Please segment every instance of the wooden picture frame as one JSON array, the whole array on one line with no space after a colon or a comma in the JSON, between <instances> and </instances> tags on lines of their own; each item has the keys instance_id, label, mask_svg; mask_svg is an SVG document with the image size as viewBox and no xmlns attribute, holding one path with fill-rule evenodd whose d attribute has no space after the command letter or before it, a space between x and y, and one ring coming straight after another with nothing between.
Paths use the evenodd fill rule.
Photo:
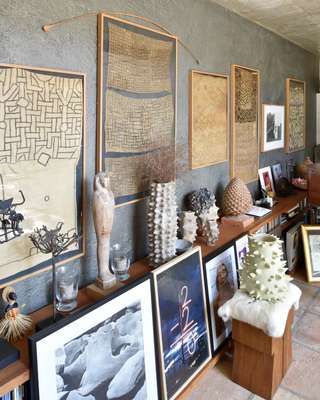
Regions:
<instances>
[{"instance_id":1,"label":"wooden picture frame","mask_svg":"<svg viewBox=\"0 0 320 400\"><path fill-rule=\"evenodd\" d=\"M296 224L287 231L286 230L285 237L285 242L286 254L288 270L290 271L294 270L297 265L300 258L301 242L301 225L304 223L301 221Z\"/></svg>"},{"instance_id":2,"label":"wooden picture frame","mask_svg":"<svg viewBox=\"0 0 320 400\"><path fill-rule=\"evenodd\" d=\"M202 262L201 250L199 246L177 257L153 271L153 278L158 334L159 353L162 388L162 399L167 400L175 399L205 366L211 360L211 351L207 310Z\"/></svg>"},{"instance_id":3,"label":"wooden picture frame","mask_svg":"<svg viewBox=\"0 0 320 400\"><path fill-rule=\"evenodd\" d=\"M135 203L144 199L148 188L148 180L145 156L158 152L156 157L161 157L161 152L175 147L177 88L177 37L158 30L101 12L98 16L98 66L96 156L96 172L107 170L110 177L111 187L114 192L116 207ZM114 27L120 27L123 33L118 42L119 33L116 29L112 35L112 43L116 50L118 45L128 52L133 51L122 36L128 34L137 47L142 46L148 47L148 40L155 39L160 43L173 45L171 54L160 49L159 54L166 54L170 60L170 65L159 68L162 73L168 66L168 74L158 79L145 78L158 69L152 67L154 62L159 62L159 57L148 64L150 70L146 69L147 74L143 74L140 57L129 53L121 54L122 63L116 62L114 57L112 74L110 68L110 23ZM150 125L155 121L159 121L159 115L162 115L163 135L159 134L158 129L151 129ZM161 79L169 81L170 87L158 92ZM125 134L123 138L117 134L123 121L128 122L127 129L121 129ZM127 119L143 113L148 120L145 124L142 116L133 121ZM151 87L146 90L138 89L139 81L142 87L148 81ZM136 76L137 71L132 60L139 63L140 75ZM107 139L106 125L110 131L114 132L112 138ZM107 149L107 141L115 140L115 146ZM175 177L175 160L172 160L172 172ZM111 107L116 108L118 112L108 112ZM146 43L140 44L139 38L145 38ZM163 136L169 140L161 142ZM143 147L144 140L149 144ZM132 148L140 143L140 147ZM151 90L152 85L158 85ZM128 133L129 128L134 131ZM154 144L158 140L160 145ZM133 133L136 135L132 141ZM150 51L150 57L154 53ZM130 71L136 73L130 75ZM152 138L149 132L153 132ZM129 118L124 118L124 114Z\"/></svg>"},{"instance_id":4,"label":"wooden picture frame","mask_svg":"<svg viewBox=\"0 0 320 400\"><path fill-rule=\"evenodd\" d=\"M258 177L257 172L259 165L260 143L260 129L261 123L260 118L261 114L260 87L260 72L259 70L235 64L231 64L231 92L232 96L231 111L232 115L231 124L232 130L230 168L230 177L232 178L237 176L247 184L256 181ZM252 135L251 139L248 135L247 122L238 122L236 114L240 115L241 109L236 106L237 96L236 90L237 84L236 76L237 70L241 71L241 70L256 76L256 92L255 101L256 105L255 110L252 109L248 119L252 129ZM242 172L239 169L237 165L238 161L238 152L242 149L244 153L239 155L239 162ZM239 145L239 138L243 137L245 141L245 144ZM244 161L251 160L249 165L242 165ZM241 136L238 131L241 127L243 131ZM255 120L253 120L253 114L255 114ZM242 171L247 171L247 175ZM256 127L252 126L255 122Z\"/></svg>"},{"instance_id":5,"label":"wooden picture frame","mask_svg":"<svg viewBox=\"0 0 320 400\"><path fill-rule=\"evenodd\" d=\"M218 164L224 162L228 161L229 155L229 76L224 74L211 73L197 70L190 70L189 75L189 163L190 169L196 169Z\"/></svg>"},{"instance_id":6,"label":"wooden picture frame","mask_svg":"<svg viewBox=\"0 0 320 400\"><path fill-rule=\"evenodd\" d=\"M238 270L242 264L245 257L248 253L249 249L249 239L248 235L244 235L236 240L235 241L235 246L237 265Z\"/></svg>"},{"instance_id":7,"label":"wooden picture frame","mask_svg":"<svg viewBox=\"0 0 320 400\"><path fill-rule=\"evenodd\" d=\"M285 149L286 153L290 153L302 150L305 148L306 140L306 82L301 80L290 78L286 78L285 97L286 118L285 127ZM299 134L303 136L302 140L293 139L292 125L294 120L290 111L291 103L295 99L292 99L291 87L292 85L303 87L303 104L298 106L301 108L300 112L302 113L304 120L300 127L301 132ZM299 143L295 143L296 140ZM297 105L294 106L297 108Z\"/></svg>"},{"instance_id":8,"label":"wooden picture frame","mask_svg":"<svg viewBox=\"0 0 320 400\"><path fill-rule=\"evenodd\" d=\"M320 225L301 225L303 243L305 260L306 267L307 277L308 282L320 282L320 248L319 244L320 240ZM318 248L314 248L317 244ZM318 243L313 243L316 241Z\"/></svg>"},{"instance_id":9,"label":"wooden picture frame","mask_svg":"<svg viewBox=\"0 0 320 400\"><path fill-rule=\"evenodd\" d=\"M32 368L31 385L34 400L57 400L57 394L63 391L79 391L84 397L93 398L120 398L128 394L128 398L132 398L140 392L141 398L160 399L159 390L155 349L155 338L153 318L151 280L148 276L122 288L110 296L101 300L96 303L77 312L40 331L29 338L30 360ZM74 352L74 344L78 346ZM88 353L94 354L89 358Z\"/></svg>"},{"instance_id":10,"label":"wooden picture frame","mask_svg":"<svg viewBox=\"0 0 320 400\"><path fill-rule=\"evenodd\" d=\"M267 104L262 104L262 119L261 140L260 138L261 146L261 152L266 152L278 149L284 148L285 138L285 106L281 105ZM268 120L268 115L272 113L273 121Z\"/></svg>"},{"instance_id":11,"label":"wooden picture frame","mask_svg":"<svg viewBox=\"0 0 320 400\"><path fill-rule=\"evenodd\" d=\"M258 171L261 188L263 190L267 192L275 192L275 187L271 170L270 166L265 167L261 168ZM266 186L268 185L269 187Z\"/></svg>"},{"instance_id":12,"label":"wooden picture frame","mask_svg":"<svg viewBox=\"0 0 320 400\"><path fill-rule=\"evenodd\" d=\"M9 89L6 93L8 103L1 117L2 121L0 136L5 134L7 128L16 130L15 137L21 139L14 144L14 151L8 160L9 154L0 154L1 164L4 171L14 165L15 175L10 174L16 181L10 181L12 187L19 185L9 197L14 198L20 189L25 195L25 202L14 210L22 214L27 213L21 224L24 231L13 240L0 244L2 253L7 243L11 246L19 241L19 250L14 251L9 248L6 253L16 256L16 260L8 260L2 264L10 268L0 268L0 287L22 280L52 268L50 255L40 254L32 245L27 233L44 224L53 229L58 222L64 222L63 230L75 229L81 238L78 245L68 250L58 257L58 265L80 258L85 254L86 226L86 193L85 186L86 160L86 75L80 72L53 68L45 68L13 64L0 64L0 73L5 84ZM1 191L3 195L9 191L6 174L2 172L0 179ZM16 106L14 119L10 118L11 124L5 124L6 113L10 113ZM19 91L15 82L19 78ZM6 218L5 210L0 218Z\"/></svg>"}]
</instances>

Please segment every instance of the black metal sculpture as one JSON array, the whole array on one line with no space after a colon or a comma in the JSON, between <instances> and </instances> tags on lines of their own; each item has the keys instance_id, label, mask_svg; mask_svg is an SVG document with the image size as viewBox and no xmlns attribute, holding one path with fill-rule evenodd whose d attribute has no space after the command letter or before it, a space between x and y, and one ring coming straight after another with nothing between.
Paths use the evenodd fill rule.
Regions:
<instances>
[{"instance_id":1,"label":"black metal sculpture","mask_svg":"<svg viewBox=\"0 0 320 400\"><path fill-rule=\"evenodd\" d=\"M11 198L0 200L0 244L7 242L14 239L22 234L24 230L19 226L24 219L23 214L16 211L16 207L21 205L25 203L25 198L23 192L19 190L20 196L21 194L22 201L15 203L13 202L14 198Z\"/></svg>"}]
</instances>

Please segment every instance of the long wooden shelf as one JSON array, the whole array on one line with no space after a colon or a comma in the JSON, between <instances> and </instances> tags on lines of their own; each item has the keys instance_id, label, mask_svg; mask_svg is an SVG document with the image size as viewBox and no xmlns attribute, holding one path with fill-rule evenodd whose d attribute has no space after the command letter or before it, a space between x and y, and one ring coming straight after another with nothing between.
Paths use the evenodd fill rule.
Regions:
<instances>
[{"instance_id":1,"label":"long wooden shelf","mask_svg":"<svg viewBox=\"0 0 320 400\"><path fill-rule=\"evenodd\" d=\"M196 244L201 246L203 259L239 237L246 233L253 233L261 227L291 208L306 197L306 192L296 192L294 195L286 198L280 199L278 203L266 217L255 219L254 223L245 229L238 228L227 226L220 224L220 233L219 238L213 246L208 246L201 237L197 239ZM20 350L20 360L1 370L0 371L0 396L27 382L30 378L28 343L27 338L23 338L14 345ZM126 283L132 282L150 272L151 270L146 259L142 259L131 265L130 272L130 278ZM97 291L91 290L90 286L79 291L78 300L79 307L87 306L93 303L103 295ZM52 312L52 306L50 305L31 314L34 324L49 317ZM220 356L218 353L211 361L200 375L201 376L210 368L212 368L218 361ZM196 384L197 380L201 378L198 376L180 396L182 400L186 393L189 392L189 388ZM120 284L110 289L109 293L113 292L124 284Z\"/></svg>"}]
</instances>

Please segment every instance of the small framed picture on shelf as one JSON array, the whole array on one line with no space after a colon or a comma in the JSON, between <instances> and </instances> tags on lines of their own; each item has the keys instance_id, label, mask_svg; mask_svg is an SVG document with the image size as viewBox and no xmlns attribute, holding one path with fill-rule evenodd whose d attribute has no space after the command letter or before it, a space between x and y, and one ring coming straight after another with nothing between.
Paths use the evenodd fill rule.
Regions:
<instances>
[{"instance_id":1,"label":"small framed picture on shelf","mask_svg":"<svg viewBox=\"0 0 320 400\"><path fill-rule=\"evenodd\" d=\"M320 282L320 225L302 225L302 235L304 250L306 269L308 282Z\"/></svg>"},{"instance_id":2,"label":"small framed picture on shelf","mask_svg":"<svg viewBox=\"0 0 320 400\"><path fill-rule=\"evenodd\" d=\"M275 189L273 180L270 166L268 166L258 170L259 178L261 187L263 191L268 192L275 192Z\"/></svg>"},{"instance_id":3,"label":"small framed picture on shelf","mask_svg":"<svg viewBox=\"0 0 320 400\"><path fill-rule=\"evenodd\" d=\"M282 168L281 164L279 163L277 163L271 166L273 179L274 181L275 187L276 187L279 180L279 179L283 177Z\"/></svg>"},{"instance_id":4,"label":"small framed picture on shelf","mask_svg":"<svg viewBox=\"0 0 320 400\"><path fill-rule=\"evenodd\" d=\"M302 222L299 222L286 232L286 250L287 262L288 270L291 271L295 268L298 262L299 258L300 247L301 239L301 228Z\"/></svg>"},{"instance_id":5,"label":"small framed picture on shelf","mask_svg":"<svg viewBox=\"0 0 320 400\"><path fill-rule=\"evenodd\" d=\"M201 252L200 247L196 247L158 268L153 271L153 278L155 293L155 301L157 312L157 318L159 349L161 369L163 400L175 399L187 385L211 359L211 352L207 314Z\"/></svg>"},{"instance_id":6,"label":"small framed picture on shelf","mask_svg":"<svg viewBox=\"0 0 320 400\"><path fill-rule=\"evenodd\" d=\"M114 295L72 315L33 335L30 339L32 374L31 384L35 400L80 399L132 399L136 398L151 399L159 399L155 351L155 342L152 307L151 282L149 277L117 291Z\"/></svg>"},{"instance_id":7,"label":"small framed picture on shelf","mask_svg":"<svg viewBox=\"0 0 320 400\"><path fill-rule=\"evenodd\" d=\"M208 297L209 311L212 342L212 348L215 353L229 336L232 330L232 325L230 321L226 323L219 317L218 310L225 302L232 298L235 292L238 288L237 265L236 264L235 247L232 245L215 256L205 264L205 273Z\"/></svg>"},{"instance_id":8,"label":"small framed picture on shelf","mask_svg":"<svg viewBox=\"0 0 320 400\"><path fill-rule=\"evenodd\" d=\"M239 268L243 262L246 255L247 255L249 247L248 235L245 235L235 241L235 246L237 262L237 266L239 270Z\"/></svg>"},{"instance_id":9,"label":"small framed picture on shelf","mask_svg":"<svg viewBox=\"0 0 320 400\"><path fill-rule=\"evenodd\" d=\"M263 104L263 127L262 132L263 136L261 142L261 151L264 152L284 148L284 137L285 115L285 107L282 105L275 105Z\"/></svg>"}]
</instances>

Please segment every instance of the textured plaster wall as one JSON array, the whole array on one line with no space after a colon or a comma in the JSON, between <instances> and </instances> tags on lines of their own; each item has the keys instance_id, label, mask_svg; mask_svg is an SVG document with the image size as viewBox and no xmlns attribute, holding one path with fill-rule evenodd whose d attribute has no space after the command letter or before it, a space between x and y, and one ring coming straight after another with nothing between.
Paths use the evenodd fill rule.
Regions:
<instances>
[{"instance_id":1,"label":"textured plaster wall","mask_svg":"<svg viewBox=\"0 0 320 400\"><path fill-rule=\"evenodd\" d=\"M97 17L91 16L62 25L46 34L40 29L43 24L92 11L128 12L150 18L160 23L177 35L189 46L201 61L199 66L183 48L179 47L178 99L177 142L187 143L188 131L188 71L193 68L220 73L230 73L230 63L237 63L261 70L262 102L278 104L284 104L284 92L285 78L290 76L307 81L307 104L308 108L307 131L307 151L309 155L316 140L316 104L315 97L319 76L319 65L316 57L270 32L216 5L204 0L0 0L0 62L78 70L87 73L87 159L88 217L87 255L78 262L81 268L83 285L94 280L96 273L96 243L91 216L92 184L95 161L96 77ZM145 256L146 250L145 202L117 209L112 240L121 242L132 251L135 258ZM203 186L210 188L220 198L223 188L228 183L229 163L223 163L217 166L200 169L185 174L178 179L177 186L178 201L180 205L185 194ZM32 311L49 302L50 273L43 273L15 285L21 302L26 304L25 311ZM284 162L287 157L282 150L261 154L260 165L265 166L277 161ZM305 152L299 152L289 156L300 162L303 158ZM255 193L258 185L254 184L249 187Z\"/></svg>"}]
</instances>

